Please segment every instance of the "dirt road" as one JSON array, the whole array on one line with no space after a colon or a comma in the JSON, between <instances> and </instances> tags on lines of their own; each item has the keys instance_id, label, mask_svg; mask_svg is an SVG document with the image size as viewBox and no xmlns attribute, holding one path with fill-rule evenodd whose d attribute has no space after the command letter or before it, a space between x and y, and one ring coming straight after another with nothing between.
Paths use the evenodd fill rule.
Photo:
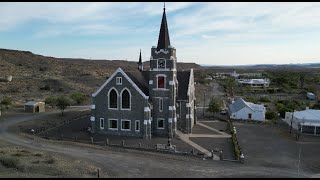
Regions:
<instances>
[{"instance_id":1,"label":"dirt road","mask_svg":"<svg viewBox=\"0 0 320 180\"><path fill-rule=\"evenodd\" d=\"M100 147L98 146L90 147L90 145L83 145L76 143L69 143L53 142L41 139L34 139L22 136L8 131L8 127L16 123L23 121L31 120L40 116L44 116L48 113L38 114L17 113L5 117L0 123L0 139L16 145L43 151L53 152L91 162L99 164L101 167L101 177L146 177L144 178L151 177L298 177L297 172L289 169L281 168L263 167L249 166L245 164L240 164L232 162L220 161L215 161L208 159L204 160L202 159L159 153L143 152L139 151ZM81 110L85 109L80 107L74 110ZM301 172L299 177L304 177ZM307 174L306 176L310 177L311 175ZM60 113L58 112L49 112L52 113Z\"/></svg>"}]
</instances>

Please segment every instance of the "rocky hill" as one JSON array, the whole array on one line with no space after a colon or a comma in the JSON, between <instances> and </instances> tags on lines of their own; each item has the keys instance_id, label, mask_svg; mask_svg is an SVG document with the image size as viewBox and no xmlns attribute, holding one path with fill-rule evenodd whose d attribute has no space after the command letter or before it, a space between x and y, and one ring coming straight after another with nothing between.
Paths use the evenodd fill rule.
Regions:
<instances>
[{"instance_id":1,"label":"rocky hill","mask_svg":"<svg viewBox=\"0 0 320 180\"><path fill-rule=\"evenodd\" d=\"M34 54L28 51L21 51L4 49L0 49L0 96L9 96L16 100L24 101L32 99L41 100L51 95L58 95L69 94L78 91L90 95L119 67L125 70L134 70L136 67L136 62L132 61L116 60L95 60L81 59L59 58L50 57ZM194 63L178 63L178 70L181 70L193 68L200 68L200 66ZM13 80L9 82L5 78L11 75ZM147 60L146 59L144 65L147 69L149 65Z\"/></svg>"}]
</instances>

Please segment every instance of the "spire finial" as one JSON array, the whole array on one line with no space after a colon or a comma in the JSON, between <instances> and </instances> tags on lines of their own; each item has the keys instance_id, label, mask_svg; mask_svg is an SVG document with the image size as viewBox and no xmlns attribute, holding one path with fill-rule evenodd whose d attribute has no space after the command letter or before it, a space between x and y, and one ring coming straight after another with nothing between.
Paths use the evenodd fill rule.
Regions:
<instances>
[{"instance_id":1,"label":"spire finial","mask_svg":"<svg viewBox=\"0 0 320 180\"><path fill-rule=\"evenodd\" d=\"M165 1L164 3L164 12L165 10Z\"/></svg>"}]
</instances>

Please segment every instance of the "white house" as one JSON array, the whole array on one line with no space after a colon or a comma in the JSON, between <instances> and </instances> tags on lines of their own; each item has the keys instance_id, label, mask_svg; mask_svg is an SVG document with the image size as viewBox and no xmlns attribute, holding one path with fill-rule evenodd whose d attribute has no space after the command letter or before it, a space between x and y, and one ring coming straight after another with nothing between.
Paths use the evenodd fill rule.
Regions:
<instances>
[{"instance_id":1,"label":"white house","mask_svg":"<svg viewBox=\"0 0 320 180\"><path fill-rule=\"evenodd\" d=\"M251 87L269 87L270 83L270 79L266 79L268 78L264 79L240 79L236 80L239 81L237 82L243 85L247 85Z\"/></svg>"},{"instance_id":2,"label":"white house","mask_svg":"<svg viewBox=\"0 0 320 180\"><path fill-rule=\"evenodd\" d=\"M262 105L256 104L249 102L244 101L242 98L238 98L230 104L229 105L228 107L230 118L233 119L252 120L263 121L265 120L265 116L266 108Z\"/></svg>"},{"instance_id":3,"label":"white house","mask_svg":"<svg viewBox=\"0 0 320 180\"><path fill-rule=\"evenodd\" d=\"M286 112L284 121L290 126L291 126L291 120L292 122L292 128L301 130L299 131L306 134L320 135L320 110L310 109L306 108L308 109L301 111L290 112Z\"/></svg>"}]
</instances>

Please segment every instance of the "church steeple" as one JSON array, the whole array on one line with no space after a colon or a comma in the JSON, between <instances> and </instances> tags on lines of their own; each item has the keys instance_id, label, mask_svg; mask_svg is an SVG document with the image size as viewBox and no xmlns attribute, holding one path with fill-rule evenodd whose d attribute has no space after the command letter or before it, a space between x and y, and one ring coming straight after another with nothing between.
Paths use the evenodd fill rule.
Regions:
<instances>
[{"instance_id":1,"label":"church steeple","mask_svg":"<svg viewBox=\"0 0 320 180\"><path fill-rule=\"evenodd\" d=\"M157 49L159 51L161 49L167 49L170 45L170 41L168 27L166 17L165 8L165 4L164 4L162 20L159 34Z\"/></svg>"},{"instance_id":2,"label":"church steeple","mask_svg":"<svg viewBox=\"0 0 320 180\"><path fill-rule=\"evenodd\" d=\"M143 66L141 53L141 49L140 48L139 62L137 63L138 65L138 70L141 71L143 70Z\"/></svg>"}]
</instances>

